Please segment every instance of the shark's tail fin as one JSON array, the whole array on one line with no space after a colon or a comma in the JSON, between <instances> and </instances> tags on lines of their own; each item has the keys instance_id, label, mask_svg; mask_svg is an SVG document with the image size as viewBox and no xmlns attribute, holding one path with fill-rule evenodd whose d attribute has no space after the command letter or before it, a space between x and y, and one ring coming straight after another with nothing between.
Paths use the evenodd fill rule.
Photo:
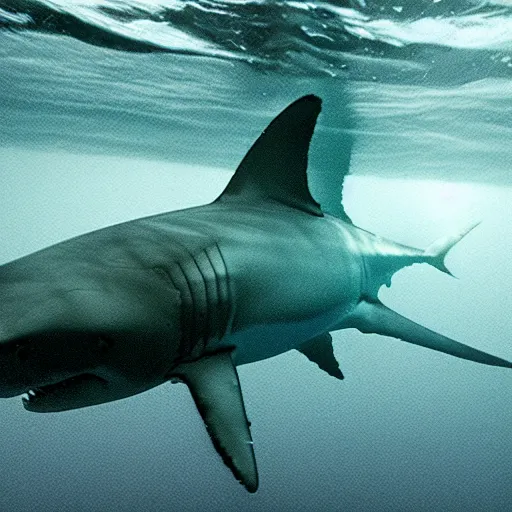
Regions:
<instances>
[{"instance_id":1,"label":"shark's tail fin","mask_svg":"<svg viewBox=\"0 0 512 512\"><path fill-rule=\"evenodd\" d=\"M364 333L375 333L396 338L414 344L438 351L464 359L488 365L512 368L512 362L505 360L451 339L428 329L398 314L385 306L378 300L371 302L362 300L346 318L344 327L354 327Z\"/></svg>"},{"instance_id":2,"label":"shark's tail fin","mask_svg":"<svg viewBox=\"0 0 512 512\"><path fill-rule=\"evenodd\" d=\"M391 278L398 270L417 263L427 263L447 274L453 276L445 264L445 258L452 247L481 222L477 222L454 234L443 237L437 240L424 250L393 242L376 236L363 230L358 229L353 233L364 257L365 265L365 286L363 295L377 299L380 287L385 284L389 287L391 283Z\"/></svg>"},{"instance_id":3,"label":"shark's tail fin","mask_svg":"<svg viewBox=\"0 0 512 512\"><path fill-rule=\"evenodd\" d=\"M428 258L427 262L441 271L453 277L453 275L446 266L444 261L446 256L452 247L456 244L471 231L480 224L480 221L472 224L465 229L454 234L445 236L437 240L428 247L425 250L423 254Z\"/></svg>"}]
</instances>

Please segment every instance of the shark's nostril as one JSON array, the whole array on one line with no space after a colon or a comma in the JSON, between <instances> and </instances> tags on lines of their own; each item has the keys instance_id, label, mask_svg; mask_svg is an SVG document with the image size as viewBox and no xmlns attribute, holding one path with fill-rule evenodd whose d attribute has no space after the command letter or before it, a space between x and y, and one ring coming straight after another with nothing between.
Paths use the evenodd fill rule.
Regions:
<instances>
[{"instance_id":1,"label":"shark's nostril","mask_svg":"<svg viewBox=\"0 0 512 512\"><path fill-rule=\"evenodd\" d=\"M108 352L113 345L113 340L108 337L104 335L100 335L98 338L97 344L96 346L96 350L102 353L104 353Z\"/></svg>"},{"instance_id":2,"label":"shark's nostril","mask_svg":"<svg viewBox=\"0 0 512 512\"><path fill-rule=\"evenodd\" d=\"M29 358L30 354L30 351L28 347L24 345L18 347L16 351L16 355L21 361L25 361Z\"/></svg>"}]
</instances>

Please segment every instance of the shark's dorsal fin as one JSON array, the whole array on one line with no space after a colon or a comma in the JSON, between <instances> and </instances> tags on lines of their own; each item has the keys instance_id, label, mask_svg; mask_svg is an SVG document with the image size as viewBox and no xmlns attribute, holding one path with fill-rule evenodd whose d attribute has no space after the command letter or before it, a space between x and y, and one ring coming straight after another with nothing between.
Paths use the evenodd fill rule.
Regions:
<instances>
[{"instance_id":1,"label":"shark's dorsal fin","mask_svg":"<svg viewBox=\"0 0 512 512\"><path fill-rule=\"evenodd\" d=\"M234 475L246 488L250 492L256 492L258 485L258 476L250 429L250 424L247 418L237 372L232 360L230 351L222 351L217 353L205 356L198 360L188 363L182 363L172 371L171 379L176 378L185 382L188 386L214 445L226 465L230 468Z\"/></svg>"},{"instance_id":2,"label":"shark's dorsal fin","mask_svg":"<svg viewBox=\"0 0 512 512\"><path fill-rule=\"evenodd\" d=\"M345 178L350 174L351 157L354 143L354 135L356 131L356 116L354 110L354 102L351 98L351 91L348 84L339 83L336 92L335 108L328 109L322 116L322 130L317 130L314 141L314 151L311 155L308 173L309 190L316 201L320 203L324 214L330 214L348 223L352 223L343 206Z\"/></svg>"},{"instance_id":3,"label":"shark's dorsal fin","mask_svg":"<svg viewBox=\"0 0 512 512\"><path fill-rule=\"evenodd\" d=\"M321 99L312 94L301 98L290 105L273 120L256 141L243 159L226 188L217 201L238 201L249 202L273 200L317 216L323 216L320 206L313 198L308 188L307 173L309 147L321 106Z\"/></svg>"},{"instance_id":4,"label":"shark's dorsal fin","mask_svg":"<svg viewBox=\"0 0 512 512\"><path fill-rule=\"evenodd\" d=\"M320 368L330 375L341 380L344 378L333 352L332 337L328 332L311 339L301 345L298 349L304 355L311 361L317 364Z\"/></svg>"}]
</instances>

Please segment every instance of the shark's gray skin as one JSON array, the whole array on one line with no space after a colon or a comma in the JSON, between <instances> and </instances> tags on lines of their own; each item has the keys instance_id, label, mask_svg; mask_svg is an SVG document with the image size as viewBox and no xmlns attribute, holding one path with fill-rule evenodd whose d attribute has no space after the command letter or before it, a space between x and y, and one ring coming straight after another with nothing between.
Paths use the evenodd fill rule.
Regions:
<instances>
[{"instance_id":1,"label":"shark's gray skin","mask_svg":"<svg viewBox=\"0 0 512 512\"><path fill-rule=\"evenodd\" d=\"M259 486L252 441L235 366L268 358L296 348L330 375L343 379L332 349L331 331L347 328L386 335L477 362L512 368L512 363L431 332L385 307L377 298L378 290L397 270L414 263L428 263L448 273L443 261L447 252L466 232L444 238L423 251L389 241L354 226L340 204L334 214L325 214L309 192L307 180L307 154L321 105L320 98L309 94L290 105L265 130L243 160L222 195L212 204L135 220L73 238L0 267L0 397L24 395L23 404L31 412L54 412L89 406L128 397L169 381L183 381L188 385L217 450L237 478L253 493Z\"/></svg>"}]
</instances>

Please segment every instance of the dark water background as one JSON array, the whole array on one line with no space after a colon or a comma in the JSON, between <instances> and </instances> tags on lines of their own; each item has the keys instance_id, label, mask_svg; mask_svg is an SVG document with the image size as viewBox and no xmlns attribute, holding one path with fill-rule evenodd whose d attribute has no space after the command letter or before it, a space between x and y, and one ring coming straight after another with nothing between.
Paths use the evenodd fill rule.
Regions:
<instances>
[{"instance_id":1,"label":"dark water background","mask_svg":"<svg viewBox=\"0 0 512 512\"><path fill-rule=\"evenodd\" d=\"M435 330L506 358L512 358L510 302L512 235L512 7L509 1L294 2L260 1L0 1L0 260L4 262L75 234L139 216L213 200L262 127L289 102L310 91L324 97L324 107L311 151L312 178L320 188L330 183L353 142L352 173L345 196L346 209L358 225L402 242L420 246L479 217L485 222L453 251L447 263L460 279L455 281L428 268L415 267L401 271L381 297L389 306ZM131 399L84 410L41 416L24 412L19 399L3 400L0 411L0 511L276 510L281 511L511 510L512 496L512 377L507 370L480 366L381 337L345 331L335 335L335 351L346 378L342 383L328 377L295 352L239 368L260 471L260 491L251 497L233 479L215 453L185 386L166 385Z\"/></svg>"}]
</instances>

